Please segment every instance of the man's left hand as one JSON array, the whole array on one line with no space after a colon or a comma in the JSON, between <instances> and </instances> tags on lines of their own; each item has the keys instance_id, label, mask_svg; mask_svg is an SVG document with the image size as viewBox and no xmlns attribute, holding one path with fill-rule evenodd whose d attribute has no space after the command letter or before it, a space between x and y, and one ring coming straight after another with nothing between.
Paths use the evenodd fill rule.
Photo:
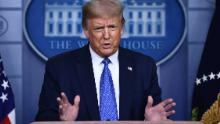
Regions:
<instances>
[{"instance_id":1,"label":"man's left hand","mask_svg":"<svg viewBox=\"0 0 220 124\"><path fill-rule=\"evenodd\" d=\"M164 121L168 120L167 117L171 115L175 114L175 110L171 109L177 104L173 101L174 100L170 98L165 100L154 106L152 106L153 104L153 100L152 96L148 96L148 102L145 108L145 120L148 121Z\"/></svg>"}]
</instances>

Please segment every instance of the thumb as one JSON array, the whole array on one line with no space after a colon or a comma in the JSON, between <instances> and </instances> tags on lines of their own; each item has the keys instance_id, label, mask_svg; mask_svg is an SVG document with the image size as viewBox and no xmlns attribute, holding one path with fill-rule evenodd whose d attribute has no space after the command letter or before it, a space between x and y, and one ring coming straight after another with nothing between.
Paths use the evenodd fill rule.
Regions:
<instances>
[{"instance_id":1,"label":"thumb","mask_svg":"<svg viewBox=\"0 0 220 124\"><path fill-rule=\"evenodd\" d=\"M152 96L148 96L148 101L146 106L146 110L147 109L151 108L153 104L153 100Z\"/></svg>"},{"instance_id":2,"label":"thumb","mask_svg":"<svg viewBox=\"0 0 220 124\"><path fill-rule=\"evenodd\" d=\"M75 105L78 109L80 102L80 96L78 95L76 95L74 99L74 107Z\"/></svg>"}]
</instances>

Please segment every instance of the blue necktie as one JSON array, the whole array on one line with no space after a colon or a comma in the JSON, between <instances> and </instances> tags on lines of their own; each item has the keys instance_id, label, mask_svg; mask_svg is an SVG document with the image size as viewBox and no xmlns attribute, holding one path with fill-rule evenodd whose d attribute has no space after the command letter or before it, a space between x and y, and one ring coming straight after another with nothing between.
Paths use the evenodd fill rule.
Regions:
<instances>
[{"instance_id":1,"label":"blue necktie","mask_svg":"<svg viewBox=\"0 0 220 124\"><path fill-rule=\"evenodd\" d=\"M108 65L111 61L107 58L106 58L101 62L104 64L104 68L102 74L101 73L100 88L100 112L101 120L104 121L113 121L118 120L116 100L114 90L113 81L111 75L111 73L108 67Z\"/></svg>"}]
</instances>

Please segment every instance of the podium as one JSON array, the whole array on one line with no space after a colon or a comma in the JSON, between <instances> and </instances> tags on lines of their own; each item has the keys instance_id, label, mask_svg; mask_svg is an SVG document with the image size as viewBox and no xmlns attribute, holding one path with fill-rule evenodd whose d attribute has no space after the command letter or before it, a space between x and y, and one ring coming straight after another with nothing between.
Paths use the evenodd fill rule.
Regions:
<instances>
[{"instance_id":1,"label":"podium","mask_svg":"<svg viewBox=\"0 0 220 124\"><path fill-rule=\"evenodd\" d=\"M71 121L52 121L48 122L33 122L30 124L203 124L202 122L196 121L160 121L156 122L144 121L75 121L77 122Z\"/></svg>"}]
</instances>

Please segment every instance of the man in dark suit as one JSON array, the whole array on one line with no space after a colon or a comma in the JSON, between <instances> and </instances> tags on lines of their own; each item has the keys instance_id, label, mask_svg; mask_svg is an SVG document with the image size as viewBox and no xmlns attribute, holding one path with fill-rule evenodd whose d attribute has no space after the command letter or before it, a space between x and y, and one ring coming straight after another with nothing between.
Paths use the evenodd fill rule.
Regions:
<instances>
[{"instance_id":1,"label":"man in dark suit","mask_svg":"<svg viewBox=\"0 0 220 124\"><path fill-rule=\"evenodd\" d=\"M123 7L118 0L92 0L83 6L83 14L82 23L84 32L89 42L89 44L77 50L61 54L52 58L47 61L45 75L39 103L39 110L35 120L41 121L50 120L54 121L59 120L69 121L82 120L143 120L154 121L167 120L167 117L175 113L175 111L171 109L175 104L172 99L167 99L161 102L161 91L158 83L156 71L156 64L150 57L119 47L120 41L124 26ZM104 89L102 83L107 81L113 83L107 88ZM108 65L107 66L103 64L103 60L108 60ZM108 73L108 76L103 77L103 73ZM104 98L105 91L109 98ZM103 103L103 99L107 99L107 103ZM103 71L107 69L107 72Z\"/></svg>"}]
</instances>

